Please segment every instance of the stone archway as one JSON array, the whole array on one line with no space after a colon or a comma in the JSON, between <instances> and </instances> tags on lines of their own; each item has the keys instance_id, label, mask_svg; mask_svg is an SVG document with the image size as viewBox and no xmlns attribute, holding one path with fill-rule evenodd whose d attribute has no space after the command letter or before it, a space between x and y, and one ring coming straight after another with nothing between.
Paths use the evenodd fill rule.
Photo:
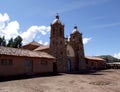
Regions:
<instances>
[{"instance_id":1,"label":"stone archway","mask_svg":"<svg viewBox=\"0 0 120 92\"><path fill-rule=\"evenodd\" d=\"M68 72L72 72L74 69L74 67L75 63L74 65L75 61L74 62L75 55L74 50L70 44L67 44L67 50L66 48L67 52L66 50L67 54L67 70Z\"/></svg>"}]
</instances>

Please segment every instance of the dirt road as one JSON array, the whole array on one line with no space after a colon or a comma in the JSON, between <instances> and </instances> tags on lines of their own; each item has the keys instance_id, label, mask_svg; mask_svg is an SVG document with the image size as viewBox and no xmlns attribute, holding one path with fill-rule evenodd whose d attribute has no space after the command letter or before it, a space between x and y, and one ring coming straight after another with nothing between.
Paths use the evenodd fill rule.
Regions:
<instances>
[{"instance_id":1,"label":"dirt road","mask_svg":"<svg viewBox=\"0 0 120 92\"><path fill-rule=\"evenodd\" d=\"M0 82L0 92L120 92L120 70L105 70L101 71L89 74L63 74L56 76L39 77L26 79L16 80Z\"/></svg>"}]
</instances>

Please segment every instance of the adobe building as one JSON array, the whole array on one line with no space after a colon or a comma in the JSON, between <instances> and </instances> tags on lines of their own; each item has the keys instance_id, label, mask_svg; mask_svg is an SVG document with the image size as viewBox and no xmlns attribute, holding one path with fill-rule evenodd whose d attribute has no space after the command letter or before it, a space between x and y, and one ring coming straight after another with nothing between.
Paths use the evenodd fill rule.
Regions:
<instances>
[{"instance_id":1,"label":"adobe building","mask_svg":"<svg viewBox=\"0 0 120 92\"><path fill-rule=\"evenodd\" d=\"M90 57L85 57L86 62L87 66L88 69L91 70L97 70L106 69L106 61L103 59L99 57L92 57L88 56Z\"/></svg>"},{"instance_id":2,"label":"adobe building","mask_svg":"<svg viewBox=\"0 0 120 92\"><path fill-rule=\"evenodd\" d=\"M5 47L1 47L0 45L0 76L10 76L15 75L30 74L45 73L49 73L53 72L53 62L55 62L55 58L47 53L43 52L39 52L27 50L13 48Z\"/></svg>"}]
</instances>

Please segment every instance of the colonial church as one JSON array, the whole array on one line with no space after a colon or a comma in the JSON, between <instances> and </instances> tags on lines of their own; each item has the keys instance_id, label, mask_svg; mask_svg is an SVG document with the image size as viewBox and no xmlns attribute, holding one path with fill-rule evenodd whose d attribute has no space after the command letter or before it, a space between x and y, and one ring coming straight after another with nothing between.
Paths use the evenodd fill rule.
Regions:
<instances>
[{"instance_id":1,"label":"colonial church","mask_svg":"<svg viewBox=\"0 0 120 92\"><path fill-rule=\"evenodd\" d=\"M54 62L53 67L53 71L56 72L69 72L78 71L82 71L86 69L86 65L84 52L84 48L82 38L82 33L78 30L77 26L74 26L73 30L71 31L70 38L65 38L64 33L64 26L61 21L58 14L57 16L56 14L56 18L53 21L50 26L51 26L50 37L50 45L46 46L41 46L43 45L36 47L32 45L32 47L30 42L29 44L28 44L22 47L25 49L27 49L37 51L44 51L48 53L56 58L56 62ZM37 44L36 42L32 42L32 44ZM33 49L32 49L29 47L30 45Z\"/></svg>"},{"instance_id":2,"label":"colonial church","mask_svg":"<svg viewBox=\"0 0 120 92\"><path fill-rule=\"evenodd\" d=\"M71 32L69 40L68 38L65 38L64 33L64 26L60 20L58 15L57 14L56 18L51 25L50 43L49 50L49 54L54 55L52 56L56 57L56 67L55 71L56 70L59 72L64 72L69 71L67 72L74 71L78 71L86 69L85 58L84 54L84 50L82 38L82 32L81 34L77 28L77 26L74 27L72 32Z\"/></svg>"},{"instance_id":3,"label":"colonial church","mask_svg":"<svg viewBox=\"0 0 120 92\"><path fill-rule=\"evenodd\" d=\"M84 53L84 49L82 37L82 33L78 30L77 26L74 26L73 30L71 31L70 38L65 38L64 33L64 26L60 20L58 15L57 14L55 20L51 23L50 40L50 45L45 46L38 43L34 41L23 46L22 47L21 49L12 48L8 47L4 47L0 46L0 76L18 75L23 74L34 74L39 73L58 72L70 72L83 71L93 69L104 69L106 64L105 60L98 58L94 57L85 57Z\"/></svg>"}]
</instances>

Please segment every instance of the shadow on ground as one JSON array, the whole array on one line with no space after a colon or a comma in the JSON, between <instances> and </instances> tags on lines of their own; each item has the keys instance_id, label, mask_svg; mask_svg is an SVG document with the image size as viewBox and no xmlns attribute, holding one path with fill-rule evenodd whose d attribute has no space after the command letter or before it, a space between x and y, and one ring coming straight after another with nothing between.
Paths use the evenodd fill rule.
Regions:
<instances>
[{"instance_id":1,"label":"shadow on ground","mask_svg":"<svg viewBox=\"0 0 120 92\"><path fill-rule=\"evenodd\" d=\"M1 76L0 78L0 82L4 82L9 81L19 80L30 79L40 77L46 77L59 76L64 75L62 73L58 74L60 73L47 73L45 74L37 74L27 75L23 74L25 75L21 75L9 76L4 76L6 77Z\"/></svg>"},{"instance_id":2,"label":"shadow on ground","mask_svg":"<svg viewBox=\"0 0 120 92\"><path fill-rule=\"evenodd\" d=\"M74 75L106 75L103 73L102 72L114 72L109 70L109 71L105 71L105 70L90 70L90 71L81 71L81 72L69 72L69 73L44 73L44 74L30 74L30 75L26 75L24 74L25 75L7 76L7 77L0 77L0 82L6 82L6 81L14 81L14 80L24 80L24 79L32 79L32 78L37 78L38 77L40 78L40 77L53 77L53 76L61 76L65 74L74 74ZM101 71L103 71L101 72Z\"/></svg>"}]
</instances>

